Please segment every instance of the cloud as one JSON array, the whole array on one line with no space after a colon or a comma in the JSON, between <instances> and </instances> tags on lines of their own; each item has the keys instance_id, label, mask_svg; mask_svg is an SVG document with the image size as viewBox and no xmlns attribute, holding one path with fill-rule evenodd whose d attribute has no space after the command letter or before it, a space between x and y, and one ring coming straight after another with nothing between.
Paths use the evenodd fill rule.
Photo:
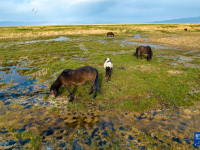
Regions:
<instances>
[{"instance_id":1,"label":"cloud","mask_svg":"<svg viewBox=\"0 0 200 150\"><path fill-rule=\"evenodd\" d=\"M5 0L0 0L0 14L1 16L0 21L16 21L37 22L41 21L50 22L66 23L70 24L77 23L136 23L144 23L156 21L161 20L166 20L179 18L200 16L200 10L199 8L200 4L200 0L193 0L191 3L187 0L171 0L165 1L155 0L151 1L147 0L124 0L126 1L118 0L55 0ZM34 7L34 12L31 11ZM36 14L35 13L36 10L38 10Z\"/></svg>"}]
</instances>

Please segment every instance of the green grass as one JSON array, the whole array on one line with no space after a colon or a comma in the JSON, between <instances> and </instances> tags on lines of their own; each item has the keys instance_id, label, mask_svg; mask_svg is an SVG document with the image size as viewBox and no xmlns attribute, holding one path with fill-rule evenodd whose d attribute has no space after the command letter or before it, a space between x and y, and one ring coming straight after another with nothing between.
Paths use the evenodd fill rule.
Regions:
<instances>
[{"instance_id":1,"label":"green grass","mask_svg":"<svg viewBox=\"0 0 200 150\"><path fill-rule=\"evenodd\" d=\"M57 107L56 107L52 107L47 110L52 113L58 112L62 109Z\"/></svg>"},{"instance_id":2,"label":"green grass","mask_svg":"<svg viewBox=\"0 0 200 150\"><path fill-rule=\"evenodd\" d=\"M4 68L0 68L0 71L8 71L12 68L5 67Z\"/></svg>"},{"instance_id":3,"label":"green grass","mask_svg":"<svg viewBox=\"0 0 200 150\"><path fill-rule=\"evenodd\" d=\"M32 133L28 131L29 132L21 132L23 133L16 132L14 133L14 137L18 139L22 138L23 140L30 139L30 145L29 149L38 150L41 148L42 142L42 136L32 134Z\"/></svg>"},{"instance_id":4,"label":"green grass","mask_svg":"<svg viewBox=\"0 0 200 150\"><path fill-rule=\"evenodd\" d=\"M19 30L25 33L39 33L42 31L63 31L61 30L70 31L79 28L89 30L92 28L97 30L99 29L119 31L114 38L107 38L105 34L101 33L97 34L86 34L62 35L68 37L72 40L68 41L52 42L40 42L28 44L10 45L6 48L0 48L0 64L3 66L10 66L19 64L18 60L22 60L24 56L27 62L26 67L36 67L33 69L18 69L17 72L21 75L36 74L35 78L45 81L55 79L52 74L56 73L56 78L65 69L74 69L88 65L98 69L99 73L99 80L102 94L97 94L96 100L92 100L92 95L88 95L90 88L90 83L85 83L84 85L71 87L72 92L76 99L81 101L74 104L68 104L66 109L77 110L86 110L85 102L93 102L102 106L106 109L115 108L123 110L136 111L143 111L155 108L160 108L161 104L168 103L168 108L193 106L195 101L199 101L198 92L187 97L187 93L191 92L192 88L199 89L199 68L194 68L184 67L184 64L173 66L169 65L169 62L176 62L176 60L155 56L164 55L168 57L180 56L182 52L181 50L165 49L153 50L154 55L151 62L146 61L146 55L144 55L142 60L132 56L137 46L128 44L122 47L120 43L125 40L134 40L132 38L134 34L140 33L142 38L148 36L149 31L139 28L133 29L130 27L150 27L155 25L150 24L142 25L112 25L98 26L93 25L61 26L26 27L10 28L0 28L0 31L9 33L10 32L19 32ZM158 32L164 37L168 37L168 33L171 33L170 29L179 34L184 34L186 32L174 31L180 24L158 24L154 26L162 27L161 31L158 27L154 32L156 37ZM5 46L14 42L57 38L61 35L57 36L36 37L24 38L23 37L8 39L2 39L0 44ZM111 82L106 82L104 78L105 74L105 71L103 67L104 59L109 56L113 62L114 66L111 78ZM66 97L67 101L68 92L63 85L59 90L59 97ZM200 65L199 57L190 62L191 64ZM200 52L198 48L196 53L187 54L188 57L192 57ZM171 74L170 71L179 71L183 73ZM45 95L44 95L43 99L45 100L49 98ZM57 111L57 108L52 108L51 111ZM86 58L82 60L74 58ZM129 52L124 54L121 51ZM2 83L1 87L6 83ZM61 60L63 57L64 61Z\"/></svg>"},{"instance_id":5,"label":"green grass","mask_svg":"<svg viewBox=\"0 0 200 150\"><path fill-rule=\"evenodd\" d=\"M4 83L0 83L0 87L2 88L9 85L8 83L2 82Z\"/></svg>"},{"instance_id":6,"label":"green grass","mask_svg":"<svg viewBox=\"0 0 200 150\"><path fill-rule=\"evenodd\" d=\"M7 127L7 130L10 132L14 132L15 130L15 128L13 127Z\"/></svg>"},{"instance_id":7,"label":"green grass","mask_svg":"<svg viewBox=\"0 0 200 150\"><path fill-rule=\"evenodd\" d=\"M1 63L0 61L0 65L5 66L10 66L17 65L18 62L16 61L6 62L8 61L2 61Z\"/></svg>"},{"instance_id":8,"label":"green grass","mask_svg":"<svg viewBox=\"0 0 200 150\"><path fill-rule=\"evenodd\" d=\"M86 110L86 105L81 103L68 103L67 107L65 108L72 111L86 111L87 109Z\"/></svg>"},{"instance_id":9,"label":"green grass","mask_svg":"<svg viewBox=\"0 0 200 150\"><path fill-rule=\"evenodd\" d=\"M50 97L48 96L50 95L46 94L44 96L43 94L43 99L46 100Z\"/></svg>"},{"instance_id":10,"label":"green grass","mask_svg":"<svg viewBox=\"0 0 200 150\"><path fill-rule=\"evenodd\" d=\"M39 70L37 69L39 68L34 68L32 69L17 69L16 71L21 75L26 75L31 74Z\"/></svg>"}]
</instances>

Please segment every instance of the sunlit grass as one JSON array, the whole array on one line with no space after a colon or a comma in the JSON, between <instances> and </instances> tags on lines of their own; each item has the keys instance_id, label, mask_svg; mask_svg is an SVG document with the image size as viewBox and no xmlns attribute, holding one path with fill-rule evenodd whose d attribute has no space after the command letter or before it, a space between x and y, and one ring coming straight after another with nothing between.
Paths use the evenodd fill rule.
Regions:
<instances>
[{"instance_id":1,"label":"sunlit grass","mask_svg":"<svg viewBox=\"0 0 200 150\"><path fill-rule=\"evenodd\" d=\"M1 45L0 52L0 64L3 66L22 65L19 61L25 58L26 67L36 67L33 69L18 69L17 72L22 75L33 74L33 79L46 80L51 80L51 85L64 69L74 69L88 65L98 69L99 73L99 82L102 94L97 93L96 99L92 101L92 95L88 95L90 88L90 84L86 83L78 87L74 86L71 87L74 98L79 99L82 103L87 102L93 102L107 108L115 108L132 111L142 111L154 108L159 108L163 103L167 103L169 108L181 106L192 106L194 102L199 100L197 91L188 97L188 93L192 92L193 86L196 91L200 90L198 86L199 81L199 68L192 68L183 66L187 63L193 64L199 66L200 62L198 57L194 57L199 54L199 37L197 31L200 27L198 24L143 24L141 25L95 25L59 26L35 26L7 28L0 28ZM125 44L121 44L122 41L132 41L142 43L146 43L158 45L163 45L167 47L166 49L156 49L152 48L154 54L151 62L146 61L146 55L143 55L143 59L138 59L133 56L138 45ZM108 57L113 61L114 66L111 78L111 82L108 82L104 79L105 71L103 67L104 59ZM35 40L44 40L57 38L62 35L71 39L64 41L51 41L30 43L26 43L17 44L16 42ZM178 61L172 58L182 56L193 57L191 62L183 62L176 66L172 66L168 63L177 62ZM59 90L59 96L68 100L68 92L63 85ZM73 105L68 105L72 110L85 109L85 105L78 103ZM107 31L111 31L115 33L115 37L106 37ZM133 38L134 34L140 34L141 38ZM195 50L195 53L185 53L189 50ZM188 27L188 32L183 31L184 27ZM42 99L47 100L50 99L45 95ZM54 106L50 111L58 111ZM146 42L143 37L148 38ZM5 85L2 82L2 87Z\"/></svg>"}]
</instances>

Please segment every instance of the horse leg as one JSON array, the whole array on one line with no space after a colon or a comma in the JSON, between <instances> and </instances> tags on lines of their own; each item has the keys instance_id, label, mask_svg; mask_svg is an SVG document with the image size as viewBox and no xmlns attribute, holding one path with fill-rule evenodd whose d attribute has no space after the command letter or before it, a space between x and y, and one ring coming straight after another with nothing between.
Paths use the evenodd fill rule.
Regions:
<instances>
[{"instance_id":1,"label":"horse leg","mask_svg":"<svg viewBox=\"0 0 200 150\"><path fill-rule=\"evenodd\" d=\"M140 51L140 57L142 60L142 53Z\"/></svg>"},{"instance_id":2,"label":"horse leg","mask_svg":"<svg viewBox=\"0 0 200 150\"><path fill-rule=\"evenodd\" d=\"M93 86L91 85L90 93L87 95L91 95L93 92Z\"/></svg>"},{"instance_id":3,"label":"horse leg","mask_svg":"<svg viewBox=\"0 0 200 150\"><path fill-rule=\"evenodd\" d=\"M93 88L94 92L93 99L95 99L97 90L95 84L95 82Z\"/></svg>"},{"instance_id":4,"label":"horse leg","mask_svg":"<svg viewBox=\"0 0 200 150\"><path fill-rule=\"evenodd\" d=\"M72 102L73 99L72 94L70 88L70 86L66 86L67 89L69 93L70 98L69 102Z\"/></svg>"},{"instance_id":5,"label":"horse leg","mask_svg":"<svg viewBox=\"0 0 200 150\"><path fill-rule=\"evenodd\" d=\"M149 55L147 53L147 61L149 61Z\"/></svg>"},{"instance_id":6,"label":"horse leg","mask_svg":"<svg viewBox=\"0 0 200 150\"><path fill-rule=\"evenodd\" d=\"M89 83L91 84L91 88L92 87L94 92L93 99L95 99L97 90L96 88L95 81L91 81L90 79Z\"/></svg>"},{"instance_id":7,"label":"horse leg","mask_svg":"<svg viewBox=\"0 0 200 150\"><path fill-rule=\"evenodd\" d=\"M111 80L111 76L112 68L111 68L109 76L109 82Z\"/></svg>"}]
</instances>

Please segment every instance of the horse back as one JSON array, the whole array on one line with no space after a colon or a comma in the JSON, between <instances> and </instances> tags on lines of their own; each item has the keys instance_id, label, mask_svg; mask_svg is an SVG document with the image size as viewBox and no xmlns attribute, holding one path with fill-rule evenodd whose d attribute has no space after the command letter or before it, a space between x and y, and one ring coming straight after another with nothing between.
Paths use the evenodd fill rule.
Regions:
<instances>
[{"instance_id":1,"label":"horse back","mask_svg":"<svg viewBox=\"0 0 200 150\"><path fill-rule=\"evenodd\" d=\"M151 51L151 47L149 46L139 46L136 48L136 52L137 51L141 53L147 54Z\"/></svg>"},{"instance_id":2,"label":"horse back","mask_svg":"<svg viewBox=\"0 0 200 150\"><path fill-rule=\"evenodd\" d=\"M107 32L107 35L114 35L113 32Z\"/></svg>"},{"instance_id":3,"label":"horse back","mask_svg":"<svg viewBox=\"0 0 200 150\"><path fill-rule=\"evenodd\" d=\"M95 68L93 68L89 66L84 66L86 67L82 67L75 70L63 71L61 75L61 80L62 84L67 86L72 85L81 85L83 84L87 81L92 81L94 82L96 78L96 72Z\"/></svg>"}]
</instances>

